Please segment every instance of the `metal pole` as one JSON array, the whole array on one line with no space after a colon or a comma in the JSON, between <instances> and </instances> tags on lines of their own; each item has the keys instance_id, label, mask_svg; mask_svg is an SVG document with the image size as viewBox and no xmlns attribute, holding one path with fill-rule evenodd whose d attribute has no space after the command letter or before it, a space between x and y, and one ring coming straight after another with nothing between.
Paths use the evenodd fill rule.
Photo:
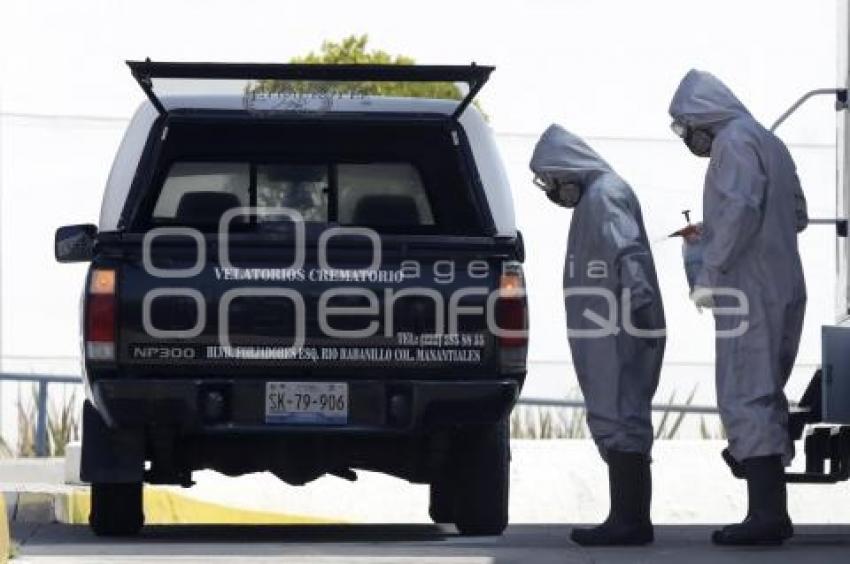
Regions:
<instances>
[{"instance_id":1,"label":"metal pole","mask_svg":"<svg viewBox=\"0 0 850 564\"><path fill-rule=\"evenodd\" d=\"M847 90L838 88L822 88L809 91L800 98L774 122L770 129L773 132L802 105L809 99L815 96L824 95L836 95L836 111L846 109L847 97Z\"/></svg>"},{"instance_id":2,"label":"metal pole","mask_svg":"<svg viewBox=\"0 0 850 564\"><path fill-rule=\"evenodd\" d=\"M705 414L713 415L719 413L718 408L713 406L672 404L666 405L653 404L651 407L652 411L663 412ZM565 408L585 408L586 406L584 402L580 400L560 400L540 398L520 398L517 404L522 405L542 407Z\"/></svg>"},{"instance_id":3,"label":"metal pole","mask_svg":"<svg viewBox=\"0 0 850 564\"><path fill-rule=\"evenodd\" d=\"M47 390L48 382L42 379L38 384L37 411L36 442L36 455L40 457L44 457L48 456L47 431Z\"/></svg>"}]
</instances>

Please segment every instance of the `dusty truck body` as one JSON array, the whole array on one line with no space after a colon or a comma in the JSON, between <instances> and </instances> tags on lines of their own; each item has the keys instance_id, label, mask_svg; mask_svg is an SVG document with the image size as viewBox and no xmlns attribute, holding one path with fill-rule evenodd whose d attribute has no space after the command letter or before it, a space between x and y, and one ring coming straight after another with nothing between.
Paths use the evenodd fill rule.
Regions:
<instances>
[{"instance_id":1,"label":"dusty truck body","mask_svg":"<svg viewBox=\"0 0 850 564\"><path fill-rule=\"evenodd\" d=\"M82 478L92 484L91 526L98 534L129 534L142 527L142 483L190 485L193 470L212 469L231 475L270 470L287 483L301 485L328 473L353 479L356 468L378 471L431 486L431 514L435 521L454 523L465 534L499 534L507 524L509 450L507 419L522 386L526 373L527 317L522 270L523 248L515 223L509 187L488 126L470 102L492 69L473 65L468 67L128 63L148 99L132 118L108 179L99 224L70 226L57 230L56 253L60 261L91 261L83 301L82 337L87 393L83 421ZM467 82L470 92L451 100L381 96L381 86L407 84Z\"/></svg>"}]
</instances>

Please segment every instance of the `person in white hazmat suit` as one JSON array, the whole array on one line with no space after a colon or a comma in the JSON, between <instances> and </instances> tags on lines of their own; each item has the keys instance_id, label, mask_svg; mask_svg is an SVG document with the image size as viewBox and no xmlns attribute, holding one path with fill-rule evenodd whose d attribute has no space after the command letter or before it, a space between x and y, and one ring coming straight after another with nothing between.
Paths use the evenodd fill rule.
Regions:
<instances>
[{"instance_id":1,"label":"person in white hazmat suit","mask_svg":"<svg viewBox=\"0 0 850 564\"><path fill-rule=\"evenodd\" d=\"M808 224L805 201L793 160L783 142L759 124L723 82L707 72L692 70L682 80L669 106L673 129L696 156L710 157L703 193L703 261L690 296L699 307L715 307L717 402L730 445L724 456L733 468L742 469L748 485L749 511L744 523L727 526L713 534L714 543L725 545L779 544L794 534L788 513L784 468L793 458L793 446L787 429L789 413L784 388L795 362L806 304L806 291L796 235ZM740 308L733 315L727 308Z\"/></svg>"},{"instance_id":2,"label":"person in white hazmat suit","mask_svg":"<svg viewBox=\"0 0 850 564\"><path fill-rule=\"evenodd\" d=\"M608 518L599 527L573 530L570 538L581 545L642 545L653 541L653 527L650 520L651 493L650 453L653 440L651 401L657 387L665 346L664 313L653 260L643 223L639 202L628 184L595 152L579 138L557 125L552 125L544 133L536 145L530 164L536 183L553 203L574 210L571 218L563 283L569 342L574 365L587 407L587 423L599 450L608 467L611 508Z\"/></svg>"}]
</instances>

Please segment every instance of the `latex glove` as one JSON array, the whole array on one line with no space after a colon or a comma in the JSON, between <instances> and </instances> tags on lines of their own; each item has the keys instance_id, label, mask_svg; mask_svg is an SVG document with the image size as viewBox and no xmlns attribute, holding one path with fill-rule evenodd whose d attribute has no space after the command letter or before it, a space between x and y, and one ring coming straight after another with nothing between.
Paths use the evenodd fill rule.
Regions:
<instances>
[{"instance_id":1,"label":"latex glove","mask_svg":"<svg viewBox=\"0 0 850 564\"><path fill-rule=\"evenodd\" d=\"M692 244L698 242L702 238L703 230L703 222L697 222L699 223L693 224L682 230L683 232L682 236L685 241Z\"/></svg>"},{"instance_id":2,"label":"latex glove","mask_svg":"<svg viewBox=\"0 0 850 564\"><path fill-rule=\"evenodd\" d=\"M700 313L704 307L710 309L715 306L712 289L697 285L690 294L690 298L694 303Z\"/></svg>"}]
</instances>

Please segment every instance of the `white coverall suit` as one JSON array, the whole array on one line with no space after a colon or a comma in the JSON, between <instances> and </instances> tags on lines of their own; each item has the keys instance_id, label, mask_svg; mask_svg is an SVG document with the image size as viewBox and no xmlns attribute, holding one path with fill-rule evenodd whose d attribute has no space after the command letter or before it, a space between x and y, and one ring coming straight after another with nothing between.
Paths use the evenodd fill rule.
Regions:
<instances>
[{"instance_id":1,"label":"white coverall suit","mask_svg":"<svg viewBox=\"0 0 850 564\"><path fill-rule=\"evenodd\" d=\"M594 151L579 138L554 124L543 135L535 148L530 167L535 174L581 185L583 192L571 218L567 250L568 259L564 274L565 305L572 358L587 407L588 427L604 459L611 450L649 455L653 441L651 402L656 390L664 353L664 313L653 260L643 223L639 202L628 184ZM626 316L637 329L656 332L654 337L624 329ZM630 307L624 312L624 293L630 294Z\"/></svg>"},{"instance_id":2,"label":"white coverall suit","mask_svg":"<svg viewBox=\"0 0 850 564\"><path fill-rule=\"evenodd\" d=\"M693 70L686 75L674 96L669 111L674 120L689 127L710 132L713 137L703 199L703 235L705 242L703 266L696 279L696 287L737 289L746 300L748 312L737 316L715 309L716 341L716 386L721 418L729 438L729 451L736 461L779 454L787 466L794 454L787 430L788 404L783 390L794 364L801 333L806 302L806 291L796 234L806 227L805 201L792 158L782 141L755 121L745 107L723 83L709 73ZM740 306L738 297L714 297L716 307ZM743 327L747 329L734 338L719 334Z\"/></svg>"}]
</instances>

